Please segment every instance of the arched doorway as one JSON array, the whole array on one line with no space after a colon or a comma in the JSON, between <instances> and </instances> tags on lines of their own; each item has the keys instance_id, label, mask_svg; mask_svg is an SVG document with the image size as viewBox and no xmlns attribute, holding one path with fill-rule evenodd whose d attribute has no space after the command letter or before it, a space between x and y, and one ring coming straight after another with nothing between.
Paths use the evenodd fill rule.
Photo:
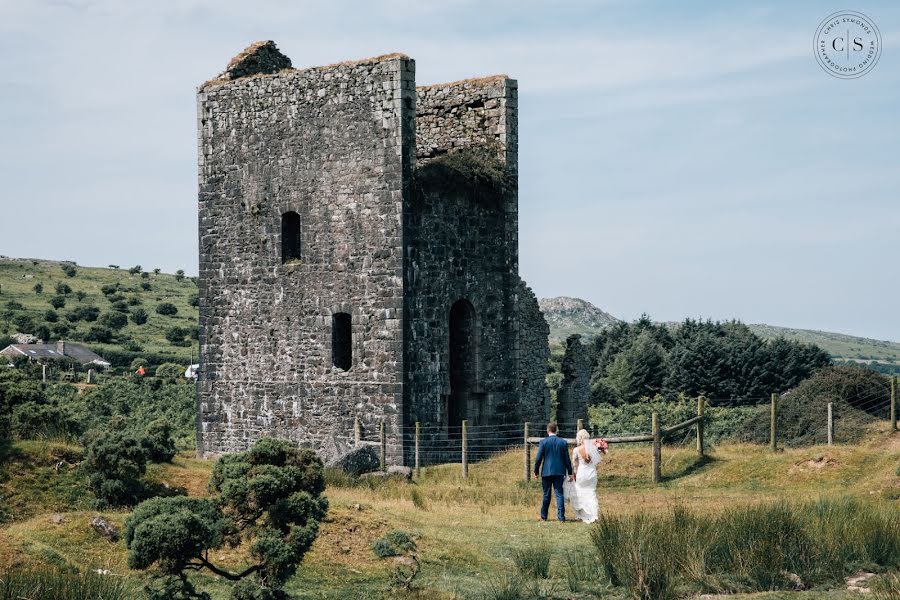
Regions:
<instances>
[{"instance_id":1,"label":"arched doorway","mask_svg":"<svg viewBox=\"0 0 900 600\"><path fill-rule=\"evenodd\" d=\"M460 299L451 306L449 317L449 368L450 394L447 405L447 422L449 435L455 437L459 436L461 422L475 415L470 415L470 399L476 388L478 357L478 348L476 314L473 306L467 299Z\"/></svg>"}]
</instances>

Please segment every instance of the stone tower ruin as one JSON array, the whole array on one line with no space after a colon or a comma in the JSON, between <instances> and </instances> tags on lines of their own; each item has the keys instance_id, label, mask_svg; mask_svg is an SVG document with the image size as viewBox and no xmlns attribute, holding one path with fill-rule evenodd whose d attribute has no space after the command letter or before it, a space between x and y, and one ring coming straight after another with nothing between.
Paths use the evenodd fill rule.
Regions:
<instances>
[{"instance_id":1,"label":"stone tower ruin","mask_svg":"<svg viewBox=\"0 0 900 600\"><path fill-rule=\"evenodd\" d=\"M518 277L517 178L517 83L505 75L416 88L414 60L400 54L297 70L272 42L259 42L235 57L222 74L198 90L201 369L198 384L198 450L204 455L243 450L265 434L288 438L329 458L353 447L356 421L370 440L384 422L389 463L409 462L413 424L420 422L426 443L453 446L463 418L479 431L546 419L551 411L546 387L547 329L533 293ZM498 445L498 436L487 435L473 444Z\"/></svg>"}]
</instances>

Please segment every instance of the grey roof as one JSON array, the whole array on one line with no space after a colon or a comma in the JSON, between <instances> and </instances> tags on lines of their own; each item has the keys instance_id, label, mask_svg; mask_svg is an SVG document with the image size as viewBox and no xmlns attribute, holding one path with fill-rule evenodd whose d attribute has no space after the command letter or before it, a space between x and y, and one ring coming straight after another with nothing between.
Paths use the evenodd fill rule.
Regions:
<instances>
[{"instance_id":1,"label":"grey roof","mask_svg":"<svg viewBox=\"0 0 900 600\"><path fill-rule=\"evenodd\" d=\"M23 355L35 359L60 359L66 357L73 359L83 365L93 363L105 365L111 364L86 347L67 341L64 346L64 354L60 352L57 344L40 343L32 344L13 344L4 349L0 353L8 356Z\"/></svg>"}]
</instances>

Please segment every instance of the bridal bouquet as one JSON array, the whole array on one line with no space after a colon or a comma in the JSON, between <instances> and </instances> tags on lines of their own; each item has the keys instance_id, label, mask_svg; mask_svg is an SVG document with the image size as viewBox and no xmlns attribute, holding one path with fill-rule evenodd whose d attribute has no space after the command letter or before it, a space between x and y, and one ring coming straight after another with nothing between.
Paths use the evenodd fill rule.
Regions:
<instances>
[{"instance_id":1,"label":"bridal bouquet","mask_svg":"<svg viewBox=\"0 0 900 600\"><path fill-rule=\"evenodd\" d=\"M601 453L606 454L608 451L609 444L605 439L601 438L594 438L593 442L595 446Z\"/></svg>"}]
</instances>

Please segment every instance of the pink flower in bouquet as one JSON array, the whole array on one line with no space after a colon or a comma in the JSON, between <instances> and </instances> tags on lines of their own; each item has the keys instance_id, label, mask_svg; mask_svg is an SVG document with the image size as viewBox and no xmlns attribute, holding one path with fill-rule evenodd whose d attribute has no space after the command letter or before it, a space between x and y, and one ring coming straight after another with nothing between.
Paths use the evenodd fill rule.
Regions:
<instances>
[{"instance_id":1,"label":"pink flower in bouquet","mask_svg":"<svg viewBox=\"0 0 900 600\"><path fill-rule=\"evenodd\" d=\"M609 445L605 439L601 438L595 438L593 441L596 448L602 453L607 453Z\"/></svg>"}]
</instances>

